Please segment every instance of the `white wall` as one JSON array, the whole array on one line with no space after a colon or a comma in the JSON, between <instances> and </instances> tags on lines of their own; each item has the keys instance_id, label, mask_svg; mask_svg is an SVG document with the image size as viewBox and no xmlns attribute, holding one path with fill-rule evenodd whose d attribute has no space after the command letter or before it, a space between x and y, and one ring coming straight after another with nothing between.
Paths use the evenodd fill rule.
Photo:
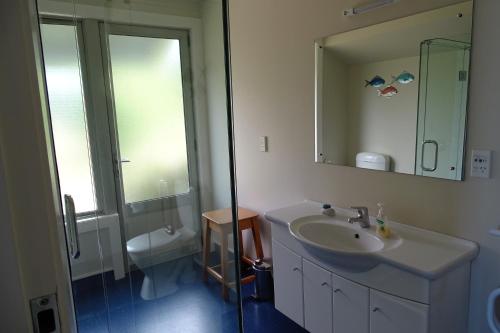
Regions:
<instances>
[{"instance_id":1,"label":"white wall","mask_svg":"<svg viewBox=\"0 0 500 333\"><path fill-rule=\"evenodd\" d=\"M69 285L64 277L68 272L60 248L62 220L57 202L57 193L53 192L54 161L48 158L51 147L46 144L44 126L47 120L44 116L45 101L40 99L39 88L38 71L41 67L37 57L40 53L33 41L39 42L32 1L1 1L0 6L0 42L2 49L0 56L0 97L3 102L0 112L0 146L5 182L2 186L8 198L9 220L4 220L6 197L2 194L0 208L2 219L2 243L10 247L11 252L6 252L7 260L2 263L12 272L19 271L18 282L22 285L23 295L13 279L2 279L2 283L12 292L12 307L7 300L8 311L2 311L1 318L2 331L5 327L17 327L10 332L28 332L32 330L31 317L29 311L29 299L57 292L63 332L69 332L75 329L72 318L73 314ZM19 302L23 303L24 311L20 309Z\"/></svg>"},{"instance_id":2,"label":"white wall","mask_svg":"<svg viewBox=\"0 0 500 333\"><path fill-rule=\"evenodd\" d=\"M481 245L481 252L473 265L470 316L470 333L488 333L485 317L486 293L500 284L500 240L490 237L486 231L500 224L500 162L493 160L492 179L479 179L467 177L464 182L458 182L319 164L314 164L314 40L320 37L457 2L450 0L401 1L392 6L356 17L342 17L341 12L355 3L347 0L273 0L235 0L230 2L231 35L238 189L238 198L241 205L261 212L308 198L333 203L346 207L354 204L368 206L372 214L376 212L376 202L385 202L389 218L405 223L476 241ZM468 158L472 148L500 150L499 112L500 96L497 92L500 52L498 14L500 10L500 2L496 0L476 0L467 151ZM258 152L257 133L266 133L272 148L268 153ZM268 224L263 222L266 256L269 256L270 238Z\"/></svg>"},{"instance_id":3,"label":"white wall","mask_svg":"<svg viewBox=\"0 0 500 333\"><path fill-rule=\"evenodd\" d=\"M0 247L0 262L3 262L0 266L0 275L1 277L0 290L3 300L0 304L0 321L2 324L2 330L9 332L25 332L29 329L25 314L24 293L21 282L21 275L20 268L18 264L18 257L14 240L14 233L10 211L10 205L7 194L1 150L0 152Z\"/></svg>"},{"instance_id":4,"label":"white wall","mask_svg":"<svg viewBox=\"0 0 500 333\"><path fill-rule=\"evenodd\" d=\"M205 63L205 75L207 102L211 174L212 187L211 191L213 203L212 209L231 207L230 187L228 135L227 118L227 109L225 85L225 71L222 17L222 5L220 0L205 0L202 5L202 14L204 45Z\"/></svg>"},{"instance_id":5,"label":"white wall","mask_svg":"<svg viewBox=\"0 0 500 333\"><path fill-rule=\"evenodd\" d=\"M419 57L410 57L370 63L358 64L349 66L348 86L349 134L349 165L354 167L356 154L363 151L382 153L391 157L391 171L414 174L415 153L417 118ZM396 83L392 85L398 89L398 94L390 98L378 96L377 89L369 86L365 88L364 84L365 80L371 80L375 75L379 75L385 79L388 85L392 80L391 75L397 76L405 70L415 75L415 81L404 85Z\"/></svg>"}]
</instances>

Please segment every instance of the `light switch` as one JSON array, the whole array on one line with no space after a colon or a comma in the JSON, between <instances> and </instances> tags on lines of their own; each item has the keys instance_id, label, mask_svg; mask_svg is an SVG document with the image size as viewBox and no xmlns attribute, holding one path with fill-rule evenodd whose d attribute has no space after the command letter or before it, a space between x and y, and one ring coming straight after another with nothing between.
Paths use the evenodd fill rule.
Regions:
<instances>
[{"instance_id":1,"label":"light switch","mask_svg":"<svg viewBox=\"0 0 500 333\"><path fill-rule=\"evenodd\" d=\"M491 160L491 150L472 150L471 163L471 177L490 178Z\"/></svg>"},{"instance_id":2,"label":"light switch","mask_svg":"<svg viewBox=\"0 0 500 333\"><path fill-rule=\"evenodd\" d=\"M260 136L259 139L259 151L262 152L267 152L268 150L268 143L267 136Z\"/></svg>"}]
</instances>

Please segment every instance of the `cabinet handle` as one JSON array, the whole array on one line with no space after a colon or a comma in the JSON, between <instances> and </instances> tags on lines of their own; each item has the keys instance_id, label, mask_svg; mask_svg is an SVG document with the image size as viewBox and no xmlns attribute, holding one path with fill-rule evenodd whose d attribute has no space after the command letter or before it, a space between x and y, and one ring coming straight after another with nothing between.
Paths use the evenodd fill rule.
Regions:
<instances>
[{"instance_id":1,"label":"cabinet handle","mask_svg":"<svg viewBox=\"0 0 500 333\"><path fill-rule=\"evenodd\" d=\"M294 266L293 271L299 271L301 270L297 267L295 267Z\"/></svg>"},{"instance_id":2,"label":"cabinet handle","mask_svg":"<svg viewBox=\"0 0 500 333\"><path fill-rule=\"evenodd\" d=\"M372 310L372 312L376 312L380 310L379 309L378 307L374 307Z\"/></svg>"},{"instance_id":3,"label":"cabinet handle","mask_svg":"<svg viewBox=\"0 0 500 333\"><path fill-rule=\"evenodd\" d=\"M340 292L342 290L340 288L336 288L335 290L334 288L334 293Z\"/></svg>"},{"instance_id":4,"label":"cabinet handle","mask_svg":"<svg viewBox=\"0 0 500 333\"><path fill-rule=\"evenodd\" d=\"M320 285L323 286L328 286L328 283L326 282L324 282Z\"/></svg>"}]
</instances>

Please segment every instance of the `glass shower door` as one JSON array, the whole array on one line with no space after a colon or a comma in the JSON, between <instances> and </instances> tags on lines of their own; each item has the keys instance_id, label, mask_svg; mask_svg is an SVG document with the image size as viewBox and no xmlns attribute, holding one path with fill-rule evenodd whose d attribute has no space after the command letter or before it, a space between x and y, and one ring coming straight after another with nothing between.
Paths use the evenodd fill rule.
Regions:
<instances>
[{"instance_id":1,"label":"glass shower door","mask_svg":"<svg viewBox=\"0 0 500 333\"><path fill-rule=\"evenodd\" d=\"M73 293L74 305L78 330L85 331L88 326L105 328L109 326L109 306L105 272L105 260L103 256L103 238L106 231L102 227L101 212L103 208L99 201L100 195L98 189L99 183L94 172L99 162L89 139L90 128L88 118L87 90L84 82L85 72L83 64L82 30L81 23L73 20L42 19L40 27L46 84L50 113L52 141L53 142L61 197L64 213L64 219Z\"/></svg>"},{"instance_id":2,"label":"glass shower door","mask_svg":"<svg viewBox=\"0 0 500 333\"><path fill-rule=\"evenodd\" d=\"M462 177L463 171L464 131L466 116L467 92L469 73L470 43L438 39L423 41L421 47L420 70L420 84L418 116L416 158L416 174L426 176L460 180Z\"/></svg>"},{"instance_id":3,"label":"glass shower door","mask_svg":"<svg viewBox=\"0 0 500 333\"><path fill-rule=\"evenodd\" d=\"M227 282L231 290L228 301L220 296L221 282L214 279L203 280L201 233L203 212L235 207L231 177L230 140L228 133L228 114L222 2L161 2L154 15L130 3L107 2L91 5L70 1L72 6L55 6L52 1L38 0L41 22L42 40L54 142L63 202L65 206L73 297L77 326L80 333L111 332L237 332L241 324L237 245L233 222L229 235L235 244L223 244L215 234L206 247L210 267L222 266L220 251L229 252L227 265L235 268ZM181 15L184 10L197 14L191 18ZM163 13L179 7L185 8L181 12Z\"/></svg>"}]
</instances>

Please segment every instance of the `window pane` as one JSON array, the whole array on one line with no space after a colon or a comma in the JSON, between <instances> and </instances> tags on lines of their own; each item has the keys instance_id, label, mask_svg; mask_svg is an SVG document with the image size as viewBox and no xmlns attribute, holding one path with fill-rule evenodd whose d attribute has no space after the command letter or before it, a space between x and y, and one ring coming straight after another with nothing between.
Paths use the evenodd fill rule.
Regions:
<instances>
[{"instance_id":1,"label":"window pane","mask_svg":"<svg viewBox=\"0 0 500 333\"><path fill-rule=\"evenodd\" d=\"M115 35L109 35L109 42L119 146L122 160L131 161L122 163L122 174L125 199L126 203L155 199L161 197L188 192L189 185L185 125L179 40Z\"/></svg>"},{"instance_id":2,"label":"window pane","mask_svg":"<svg viewBox=\"0 0 500 333\"><path fill-rule=\"evenodd\" d=\"M76 212L87 212L96 210L92 179L91 162L87 141L87 131L85 117L85 109L82 96L83 92L81 81L80 69L77 51L76 27L68 25L42 24L41 31L49 101L57 164L62 195L71 194L75 202Z\"/></svg>"}]
</instances>

